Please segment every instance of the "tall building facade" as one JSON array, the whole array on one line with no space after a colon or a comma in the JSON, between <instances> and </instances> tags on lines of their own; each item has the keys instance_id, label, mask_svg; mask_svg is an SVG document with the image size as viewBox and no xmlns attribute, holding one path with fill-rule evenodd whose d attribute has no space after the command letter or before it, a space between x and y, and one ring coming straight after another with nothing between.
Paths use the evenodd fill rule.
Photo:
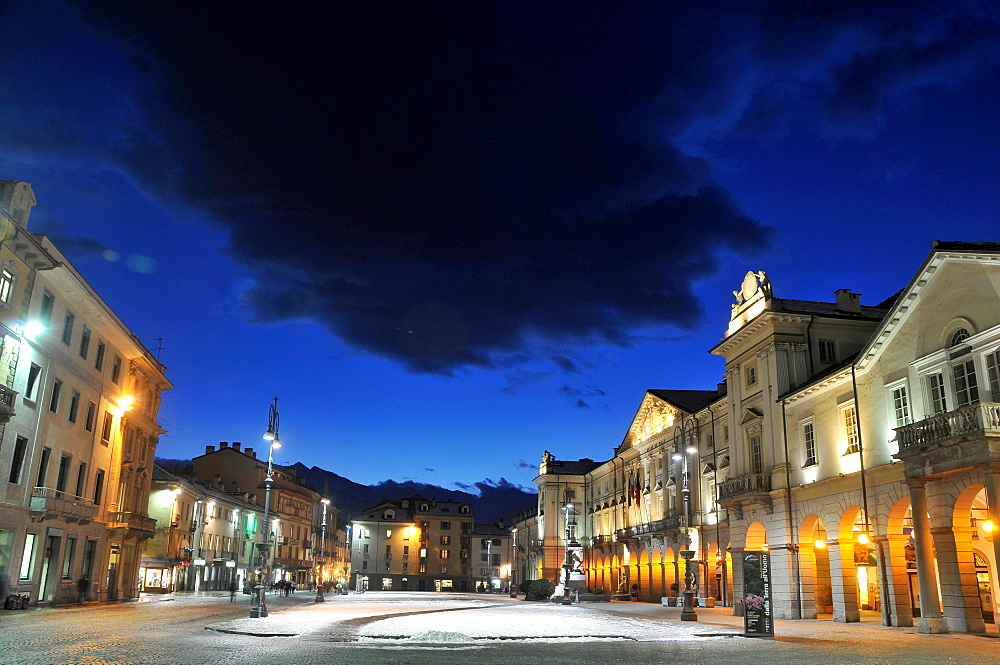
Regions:
<instances>
[{"instance_id":1,"label":"tall building facade","mask_svg":"<svg viewBox=\"0 0 1000 665\"><path fill-rule=\"evenodd\" d=\"M154 522L147 514L152 466L159 435L158 414L161 393L171 387L163 367L46 237L29 232L27 224L36 201L29 183L0 180L0 458L0 472L6 480L0 487L0 572L9 592L29 594L33 603L52 604L76 601L80 585L87 600L133 599L139 592L139 564L143 543L154 534Z\"/></svg>"},{"instance_id":2,"label":"tall building facade","mask_svg":"<svg viewBox=\"0 0 1000 665\"><path fill-rule=\"evenodd\" d=\"M269 581L289 580L304 588L315 579L313 548L317 537L321 533L322 507L320 494L302 483L292 469L274 464L268 509L270 524L269 533L273 548L270 554L273 578ZM234 493L253 492L257 505L264 506L267 501L267 459L258 459L253 447L244 447L238 442L221 442L219 446L207 445L205 454L192 459L195 476L203 483L223 487ZM337 520L335 510L332 519Z\"/></svg>"},{"instance_id":3,"label":"tall building facade","mask_svg":"<svg viewBox=\"0 0 1000 665\"><path fill-rule=\"evenodd\" d=\"M474 589L471 555L472 535L474 528L474 515L471 504L414 497L395 501L384 501L363 511L351 523L351 565L353 573L352 585L356 590L449 591L469 591Z\"/></svg>"},{"instance_id":4,"label":"tall building facade","mask_svg":"<svg viewBox=\"0 0 1000 665\"><path fill-rule=\"evenodd\" d=\"M771 569L770 599L775 618L822 618L851 624L868 613L890 626L915 626L922 632L980 632L997 620L1000 490L1000 243L937 242L910 282L897 295L875 306L862 306L859 295L842 288L831 303L777 298L764 272L748 272L737 290L723 340L710 351L725 360L724 389L698 397L698 391L648 391L625 439L608 462L560 461L546 453L539 469L539 509L516 524L518 568L530 576L557 578L572 530L583 545L587 583L645 601L672 595L690 581L699 595L739 607L744 596L743 552L768 552ZM679 547L692 556L677 558Z\"/></svg>"}]
</instances>

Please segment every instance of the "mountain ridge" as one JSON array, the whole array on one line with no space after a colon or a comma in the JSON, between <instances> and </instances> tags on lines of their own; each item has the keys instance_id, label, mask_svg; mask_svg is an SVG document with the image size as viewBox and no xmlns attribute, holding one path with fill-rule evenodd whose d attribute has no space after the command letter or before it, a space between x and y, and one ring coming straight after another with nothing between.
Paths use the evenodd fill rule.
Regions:
<instances>
[{"instance_id":1,"label":"mountain ridge","mask_svg":"<svg viewBox=\"0 0 1000 665\"><path fill-rule=\"evenodd\" d=\"M432 499L466 502L472 505L477 523L495 523L502 519L505 525L511 525L514 516L537 505L537 494L510 482L502 477L497 481L487 478L472 485L461 485L464 489L449 489L436 485L409 480L401 482L390 479L371 485L364 485L317 466L307 466L300 461L291 465L281 467L292 472L307 486L330 499L333 505L339 509L343 520L348 520L361 514L363 510L385 500L396 500L417 496ZM189 477L194 474L190 460L156 458L156 463L173 473ZM474 487L478 494L471 492Z\"/></svg>"}]
</instances>

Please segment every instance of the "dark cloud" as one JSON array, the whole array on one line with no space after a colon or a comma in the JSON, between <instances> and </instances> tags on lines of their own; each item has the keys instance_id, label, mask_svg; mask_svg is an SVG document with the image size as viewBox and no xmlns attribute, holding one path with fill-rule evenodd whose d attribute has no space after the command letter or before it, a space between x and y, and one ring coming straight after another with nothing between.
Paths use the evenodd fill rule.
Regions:
<instances>
[{"instance_id":1,"label":"dark cloud","mask_svg":"<svg viewBox=\"0 0 1000 665\"><path fill-rule=\"evenodd\" d=\"M436 472L436 470L432 468L424 468L423 470L426 472Z\"/></svg>"},{"instance_id":2,"label":"dark cloud","mask_svg":"<svg viewBox=\"0 0 1000 665\"><path fill-rule=\"evenodd\" d=\"M471 492L476 490L474 485L458 482L454 482L453 485L463 491L467 492Z\"/></svg>"},{"instance_id":3,"label":"dark cloud","mask_svg":"<svg viewBox=\"0 0 1000 665\"><path fill-rule=\"evenodd\" d=\"M566 396L575 401L576 408L587 409L592 408L592 403L583 398L602 398L606 396L606 392L598 387L593 385L581 387L575 387L564 385L559 389L559 393Z\"/></svg>"},{"instance_id":4,"label":"dark cloud","mask_svg":"<svg viewBox=\"0 0 1000 665\"><path fill-rule=\"evenodd\" d=\"M514 465L516 469L533 469L537 468L538 464L532 464L524 460L520 460Z\"/></svg>"},{"instance_id":5,"label":"dark cloud","mask_svg":"<svg viewBox=\"0 0 1000 665\"><path fill-rule=\"evenodd\" d=\"M663 324L691 327L701 314L691 283L714 272L720 252L757 253L773 242L769 228L744 214L712 177L711 144L734 132L778 141L790 123L813 123L819 131L864 136L876 131L886 108L913 94L996 62L997 11L988 3L801 3L580 5L576 3L319 3L266 14L211 3L180 13L164 3L80 2L167 84L161 106L146 121L174 134L176 117L185 117L201 150L178 157L139 124L117 146L135 153L116 157L132 175L210 212L230 233L233 256L260 274L245 300L260 322L313 317L350 344L420 371L447 373L466 365L495 366L498 353L532 357L529 340L626 343L637 329ZM565 355L548 354L562 372L576 371Z\"/></svg>"}]
</instances>

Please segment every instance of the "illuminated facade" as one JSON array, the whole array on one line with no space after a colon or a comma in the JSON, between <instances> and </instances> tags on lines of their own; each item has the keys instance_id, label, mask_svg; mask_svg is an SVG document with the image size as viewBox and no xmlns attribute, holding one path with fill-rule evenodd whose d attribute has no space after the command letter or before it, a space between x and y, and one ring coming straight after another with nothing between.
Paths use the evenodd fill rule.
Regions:
<instances>
[{"instance_id":1,"label":"illuminated facade","mask_svg":"<svg viewBox=\"0 0 1000 665\"><path fill-rule=\"evenodd\" d=\"M271 521L270 536L274 546L272 557L273 582L281 579L293 581L302 589L315 579L312 548L320 532L322 507L320 494L302 484L291 468L273 465L273 478L269 508ZM218 448L208 444L205 454L194 458L192 462L196 477L208 485L225 486L231 492L253 492L258 505L263 507L265 499L265 480L267 473L267 459L258 459L253 448L243 446L238 442L221 442ZM328 510L328 525L331 519L336 520L336 511Z\"/></svg>"},{"instance_id":2,"label":"illuminated facade","mask_svg":"<svg viewBox=\"0 0 1000 665\"><path fill-rule=\"evenodd\" d=\"M138 597L139 561L143 542L154 534L154 522L146 513L155 448L161 433L157 420L161 392L170 388L162 366L91 288L48 238L30 233L26 228L35 199L29 183L4 181L0 183L0 332L0 424L0 472L7 482L0 485L0 564L11 592L31 594L32 603L53 604L77 601L79 579L88 578L83 597L89 600L116 600Z\"/></svg>"},{"instance_id":3,"label":"illuminated facade","mask_svg":"<svg viewBox=\"0 0 1000 665\"><path fill-rule=\"evenodd\" d=\"M351 563L353 574L352 589L414 591L469 591L475 588L471 558L471 542L474 523L474 515L470 504L447 501L430 500L418 497L392 501L385 501L363 511L361 516L351 521Z\"/></svg>"},{"instance_id":4,"label":"illuminated facade","mask_svg":"<svg viewBox=\"0 0 1000 665\"><path fill-rule=\"evenodd\" d=\"M148 515L156 520L156 535L148 541L142 560L141 582L143 591L150 593L167 593L177 590L199 591L228 590L234 582L241 593L250 572L255 566L253 559L254 544L261 539L263 507L256 502L258 496L221 483L213 486L191 482L154 465Z\"/></svg>"},{"instance_id":5,"label":"illuminated facade","mask_svg":"<svg viewBox=\"0 0 1000 665\"><path fill-rule=\"evenodd\" d=\"M737 291L724 339L710 351L725 360L725 388L698 396L699 391L648 391L625 439L609 462L560 461L545 452L538 477L539 507L516 522L517 571L557 581L565 555L567 506L580 513L572 527L583 545L588 584L627 598L654 601L684 589L684 566L675 555L682 546L694 552L696 596L741 607L743 551L767 550L771 558L773 611L777 618L824 618L849 624L868 614L891 626L917 626L921 632L982 632L997 619L999 539L993 536L1000 521L1000 243L938 242L909 284L896 296L874 307L860 305L860 296L842 288L831 303L776 298L764 272L748 272Z\"/></svg>"}]
</instances>

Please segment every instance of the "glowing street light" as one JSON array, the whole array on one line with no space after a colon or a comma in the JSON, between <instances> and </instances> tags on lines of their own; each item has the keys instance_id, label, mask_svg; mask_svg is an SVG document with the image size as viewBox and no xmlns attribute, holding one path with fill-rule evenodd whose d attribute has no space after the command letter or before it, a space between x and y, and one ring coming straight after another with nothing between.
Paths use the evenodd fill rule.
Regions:
<instances>
[{"instance_id":1,"label":"glowing street light","mask_svg":"<svg viewBox=\"0 0 1000 665\"><path fill-rule=\"evenodd\" d=\"M323 569L325 562L325 541L327 521L326 522L327 511L327 507L330 503L329 498L321 498L322 508L321 539L320 553L317 562L318 565L316 577L316 596L313 602L325 602L324 589Z\"/></svg>"},{"instance_id":2,"label":"glowing street light","mask_svg":"<svg viewBox=\"0 0 1000 665\"><path fill-rule=\"evenodd\" d=\"M270 514L269 510L271 486L273 482L273 449L281 447L278 431L279 427L279 415L277 409L278 398L276 396L269 410L268 426L263 438L270 442L268 458L267 475L265 479L265 504L263 525L264 529L262 542L258 543L259 561L256 578L257 582L256 592L250 614L250 618L261 618L269 616L266 605L266 589L269 578L270 524Z\"/></svg>"}]
</instances>

